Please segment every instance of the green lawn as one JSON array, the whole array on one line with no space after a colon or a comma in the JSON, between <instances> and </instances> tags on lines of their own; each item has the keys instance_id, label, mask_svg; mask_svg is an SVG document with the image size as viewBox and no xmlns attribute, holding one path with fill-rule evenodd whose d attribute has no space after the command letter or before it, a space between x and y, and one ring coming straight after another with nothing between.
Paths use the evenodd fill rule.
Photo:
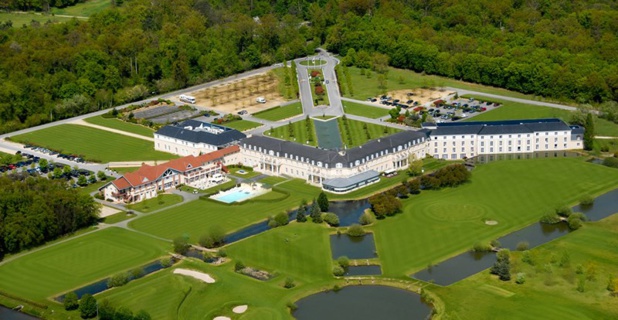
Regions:
<instances>
[{"instance_id":1,"label":"green lawn","mask_svg":"<svg viewBox=\"0 0 618 320\"><path fill-rule=\"evenodd\" d=\"M552 211L559 206L576 203L582 194L597 194L618 186L618 170L588 163L579 158L565 158L563 159L544 159L501 161L479 166L473 172L471 182L457 188L451 188L438 191L424 191L418 196L414 196L404 202L404 213L380 222L374 227L377 247L382 264L384 274L391 276L405 275L424 268L431 263L437 263L451 256L470 249L474 242L491 240L535 222L544 214ZM491 219L500 222L497 226L484 225L483 219Z\"/></svg>"},{"instance_id":2,"label":"green lawn","mask_svg":"<svg viewBox=\"0 0 618 320\"><path fill-rule=\"evenodd\" d=\"M45 15L30 13L12 13L0 12L0 23L3 23L7 21L11 21L14 28L20 28L24 25L29 26L33 20L39 22L40 24L44 24L50 21L53 23L60 23L64 22L69 21L74 18L64 17L57 17L49 15Z\"/></svg>"},{"instance_id":3,"label":"green lawn","mask_svg":"<svg viewBox=\"0 0 618 320\"><path fill-rule=\"evenodd\" d=\"M231 128L241 131L244 131L256 128L262 126L262 124L260 123L247 120L234 120L236 121L227 122L221 125Z\"/></svg>"},{"instance_id":4,"label":"green lawn","mask_svg":"<svg viewBox=\"0 0 618 320\"><path fill-rule=\"evenodd\" d=\"M609 296L606 287L609 273L618 276L618 270L615 263L618 259L618 214L598 222L588 223L580 230L529 251L536 262L534 266L521 262L521 253L513 252L511 260L513 279L518 272L526 273L526 282L520 286L513 281L507 282L500 281L485 271L448 287L430 288L441 297L446 305L446 311L455 319L491 319L496 317L496 310L500 310L500 319L614 319L618 318L618 304L616 298ZM582 265L587 269L590 264L594 264L596 271L596 279L592 281L585 281L585 292L576 291L577 282L587 274L577 275L575 269L577 265ZM559 261L564 251L570 254L570 264L563 266L551 261L551 256L557 256ZM507 298L497 295L490 290L485 290L488 285L501 291L507 291L515 294Z\"/></svg>"},{"instance_id":5,"label":"green lawn","mask_svg":"<svg viewBox=\"0 0 618 320\"><path fill-rule=\"evenodd\" d=\"M15 295L37 301L43 301L48 298L114 274L118 272L142 265L165 254L170 248L168 243L119 228L109 228L51 246L16 259L0 266L0 283L2 283L2 290L10 292Z\"/></svg>"},{"instance_id":6,"label":"green lawn","mask_svg":"<svg viewBox=\"0 0 618 320\"><path fill-rule=\"evenodd\" d=\"M249 171L245 169L241 168L230 168L230 174L240 178L248 179L261 175L261 173L256 171ZM244 170L245 172L244 174L238 173L239 170Z\"/></svg>"},{"instance_id":7,"label":"green lawn","mask_svg":"<svg viewBox=\"0 0 618 320\"><path fill-rule=\"evenodd\" d=\"M125 174L125 173L137 171L141 167L115 167L111 169L121 174Z\"/></svg>"},{"instance_id":8,"label":"green lawn","mask_svg":"<svg viewBox=\"0 0 618 320\"><path fill-rule=\"evenodd\" d=\"M266 110L256 113L252 114L257 118L263 119L271 121L278 121L296 116L303 113L302 106L300 102L295 102L285 106L279 106Z\"/></svg>"},{"instance_id":9,"label":"green lawn","mask_svg":"<svg viewBox=\"0 0 618 320\"><path fill-rule=\"evenodd\" d=\"M237 205L229 205L210 200L193 201L161 212L131 221L130 226L138 230L169 239L183 235L187 235L193 243L212 226L217 225L221 227L227 232L239 229L299 205L301 199L311 200L319 194L319 189L308 185L300 180L293 180L280 185L277 187L290 193L285 199L273 201L247 201ZM254 199L270 199L269 194Z\"/></svg>"},{"instance_id":10,"label":"green lawn","mask_svg":"<svg viewBox=\"0 0 618 320\"><path fill-rule=\"evenodd\" d=\"M548 107L538 106L515 102L475 95L474 98L482 100L489 100L493 102L498 102L504 105L494 110L484 112L464 121L486 121L509 120L530 119L553 118L559 118L568 123L572 120L572 111ZM595 134L601 136L607 136L618 137L618 124L599 118L595 117Z\"/></svg>"},{"instance_id":11,"label":"green lawn","mask_svg":"<svg viewBox=\"0 0 618 320\"><path fill-rule=\"evenodd\" d=\"M273 176L269 176L258 181L261 183L264 183L270 185L274 185L285 181L289 179L282 177Z\"/></svg>"},{"instance_id":12,"label":"green lawn","mask_svg":"<svg viewBox=\"0 0 618 320\"><path fill-rule=\"evenodd\" d=\"M99 12L111 6L111 0L88 0L84 2L76 4L76 5L63 8L52 8L52 13L56 14L78 16L83 16L87 17Z\"/></svg>"},{"instance_id":13,"label":"green lawn","mask_svg":"<svg viewBox=\"0 0 618 320\"><path fill-rule=\"evenodd\" d=\"M82 155L89 161L100 162L104 163L112 161L168 160L178 157L174 155L154 150L153 143L145 140L130 137L94 128L84 126L69 124L64 124L12 137L13 141L41 146L61 152Z\"/></svg>"},{"instance_id":14,"label":"green lawn","mask_svg":"<svg viewBox=\"0 0 618 320\"><path fill-rule=\"evenodd\" d=\"M317 138L315 133L313 123L310 127L311 131L307 131L307 128L305 120L301 120L295 122L278 127L274 128L271 130L267 130L264 134L272 137L296 142L313 146L317 146ZM290 131L289 126L293 127L291 133Z\"/></svg>"},{"instance_id":15,"label":"green lawn","mask_svg":"<svg viewBox=\"0 0 618 320\"><path fill-rule=\"evenodd\" d=\"M183 200L182 196L175 194L160 194L155 198L149 199L127 206L128 209L146 213L151 212L165 208L182 202Z\"/></svg>"},{"instance_id":16,"label":"green lawn","mask_svg":"<svg viewBox=\"0 0 618 320\"><path fill-rule=\"evenodd\" d=\"M199 271L210 274L216 282L212 284L207 284L185 276L172 274L172 270L165 270L146 278L134 281L123 287L100 294L98 299L108 299L115 304L135 310L146 308L154 319L211 319L217 316L227 316L236 319L292 319L285 304L295 300L308 290L312 291L328 285L332 286L331 266L327 229L322 226L307 223L302 225L294 224L272 230L254 237L249 241L243 241L228 247L228 255L233 259L242 261L245 265L260 268L277 275L273 280L262 282L234 272L233 261L217 267L193 260L186 260L176 266ZM230 310L235 306L244 304L249 306L247 313L238 318ZM286 277L291 277L297 286L292 289L282 288Z\"/></svg>"},{"instance_id":17,"label":"green lawn","mask_svg":"<svg viewBox=\"0 0 618 320\"><path fill-rule=\"evenodd\" d=\"M368 105L346 101L342 101L345 113L374 119L380 118L389 115L388 109L377 107L373 107Z\"/></svg>"},{"instance_id":18,"label":"green lawn","mask_svg":"<svg viewBox=\"0 0 618 320\"><path fill-rule=\"evenodd\" d=\"M122 211L115 214L108 216L104 218L103 222L107 224L114 224L135 217L135 215L133 214L129 214L123 211Z\"/></svg>"},{"instance_id":19,"label":"green lawn","mask_svg":"<svg viewBox=\"0 0 618 320\"><path fill-rule=\"evenodd\" d=\"M524 94L499 88L460 81L448 78L430 75L425 75L409 70L393 68L389 68L387 80L387 91L419 88L420 87L451 87L487 93L531 100L543 101L547 99L541 97ZM370 78L360 74L360 69L355 67L349 67L349 71L354 88L352 96L347 89L344 96L363 100L369 97L375 97L381 94L379 87L377 74L373 71ZM403 83L399 81L403 78Z\"/></svg>"},{"instance_id":20,"label":"green lawn","mask_svg":"<svg viewBox=\"0 0 618 320\"><path fill-rule=\"evenodd\" d=\"M144 136L148 137L153 138L154 130L150 128L140 125L126 122L118 119L112 118L104 118L101 116L97 116L93 117L84 119L86 122L97 125L119 130Z\"/></svg>"},{"instance_id":21,"label":"green lawn","mask_svg":"<svg viewBox=\"0 0 618 320\"><path fill-rule=\"evenodd\" d=\"M367 141L400 132L401 130L395 128L358 121L349 119L345 120L341 117L337 119L342 141L348 148L356 147L365 144ZM349 136L347 131L345 128L345 121L349 127Z\"/></svg>"}]
</instances>

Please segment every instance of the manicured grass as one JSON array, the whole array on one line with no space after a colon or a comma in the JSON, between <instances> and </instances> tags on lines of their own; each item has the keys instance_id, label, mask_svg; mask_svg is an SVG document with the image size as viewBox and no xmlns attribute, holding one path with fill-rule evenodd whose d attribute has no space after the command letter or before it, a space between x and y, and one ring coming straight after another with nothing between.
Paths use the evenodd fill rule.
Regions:
<instances>
[{"instance_id":1,"label":"manicured grass","mask_svg":"<svg viewBox=\"0 0 618 320\"><path fill-rule=\"evenodd\" d=\"M146 213L151 212L165 208L181 202L183 201L182 196L175 194L159 194L157 197L149 199L127 206L128 209Z\"/></svg>"},{"instance_id":2,"label":"manicured grass","mask_svg":"<svg viewBox=\"0 0 618 320\"><path fill-rule=\"evenodd\" d=\"M426 191L405 201L403 213L380 222L374 227L377 247L384 274L391 276L405 275L424 268L431 263L437 263L455 254L469 250L476 241L489 241L538 221L542 215L560 206L576 203L582 194L596 194L618 186L618 170L588 163L579 158L565 158L563 159L544 159L499 161L479 166L472 172L472 181L460 187L446 189L439 191ZM499 224L495 226L487 226L482 219L497 220Z\"/></svg>"},{"instance_id":3,"label":"manicured grass","mask_svg":"<svg viewBox=\"0 0 618 320\"><path fill-rule=\"evenodd\" d=\"M264 183L272 186L273 185L280 183L289 179L283 177L269 176L258 181L261 183Z\"/></svg>"},{"instance_id":4,"label":"manicured grass","mask_svg":"<svg viewBox=\"0 0 618 320\"><path fill-rule=\"evenodd\" d=\"M499 88L460 81L448 78L430 75L425 75L409 70L393 68L389 68L387 80L387 91L407 89L412 89L422 87L451 87L493 94L532 100L544 101L549 100L541 97L524 94ZM346 90L344 96L363 100L369 97L375 97L381 94L379 87L377 74L373 71L370 78L360 74L360 69L355 67L349 67L349 71L354 89L354 94L350 95L349 90ZM402 77L403 83L399 82Z\"/></svg>"},{"instance_id":5,"label":"manicured grass","mask_svg":"<svg viewBox=\"0 0 618 320\"><path fill-rule=\"evenodd\" d=\"M239 229L291 208L297 207L302 199L310 200L317 196L319 189L308 185L299 180L293 180L277 186L291 194L284 199L276 201L247 201L237 205L229 205L211 200L204 200L194 201L151 215L134 220L129 224L135 229L169 239L188 234L190 241L196 242L200 236L206 232L212 225L218 225L227 232Z\"/></svg>"},{"instance_id":6,"label":"manicured grass","mask_svg":"<svg viewBox=\"0 0 618 320\"><path fill-rule=\"evenodd\" d=\"M148 137L153 138L154 130L144 126L136 124L126 122L118 119L112 118L104 118L100 116L93 117L84 119L86 122L97 125L119 130L144 136Z\"/></svg>"},{"instance_id":7,"label":"manicured grass","mask_svg":"<svg viewBox=\"0 0 618 320\"><path fill-rule=\"evenodd\" d=\"M573 113L572 111L548 107L538 106L515 102L475 95L476 100L487 100L502 103L502 106L493 110L480 113L464 121L488 121L507 120L530 119L553 118L558 118L568 123L571 121ZM618 137L618 124L599 118L595 117L595 135L604 136L609 136Z\"/></svg>"},{"instance_id":8,"label":"manicured grass","mask_svg":"<svg viewBox=\"0 0 618 320\"><path fill-rule=\"evenodd\" d=\"M496 317L496 310L500 310L500 319L614 319L618 317L618 305L615 297L611 297L606 289L608 274L617 274L615 261L618 261L618 214L598 222L587 223L582 229L529 251L535 261L535 267L521 261L521 253L513 252L511 256L511 272L513 280L504 283L485 271L448 287L429 288L442 298L446 305L447 314L468 319L488 319ZM585 280L585 292L575 291L580 278L586 278L586 273L577 276L575 269L577 265L583 265L585 271L590 264L594 264L596 271L596 279L592 281ZM482 289L491 284L495 289L515 293L507 298ZM570 264L561 267L559 262L564 251L570 255ZM525 273L526 283L519 285L514 283L517 272ZM557 257L557 262L551 263L551 256ZM548 264L551 271L547 272Z\"/></svg>"},{"instance_id":9,"label":"manicured grass","mask_svg":"<svg viewBox=\"0 0 618 320\"><path fill-rule=\"evenodd\" d=\"M232 179L226 182L204 190L198 189L184 185L177 188L181 191L187 192L191 192L192 193L196 191L199 193L213 194L219 192L219 190L226 189L233 187L237 184L235 179Z\"/></svg>"},{"instance_id":10,"label":"manicured grass","mask_svg":"<svg viewBox=\"0 0 618 320\"><path fill-rule=\"evenodd\" d=\"M52 13L56 14L65 15L79 16L83 16L87 17L99 12L111 6L111 0L88 0L88 1L71 6L63 8L52 8Z\"/></svg>"},{"instance_id":11,"label":"manicured grass","mask_svg":"<svg viewBox=\"0 0 618 320\"><path fill-rule=\"evenodd\" d=\"M139 167L115 167L110 169L114 170L120 174L123 174L136 171L141 168Z\"/></svg>"},{"instance_id":12,"label":"manicured grass","mask_svg":"<svg viewBox=\"0 0 618 320\"><path fill-rule=\"evenodd\" d=\"M49 15L45 15L30 13L12 13L0 12L0 23L3 23L7 21L11 21L14 28L20 28L24 25L29 26L33 20L37 21L41 24L47 23L47 21L51 21L53 23L60 23L69 21L74 18L68 17L57 17Z\"/></svg>"},{"instance_id":13,"label":"manicured grass","mask_svg":"<svg viewBox=\"0 0 618 320\"><path fill-rule=\"evenodd\" d=\"M617 152L618 152L618 139L596 139L594 143L595 147L595 150L600 150L605 147L607 148L608 152L612 153Z\"/></svg>"},{"instance_id":14,"label":"manicured grass","mask_svg":"<svg viewBox=\"0 0 618 320\"><path fill-rule=\"evenodd\" d=\"M345 120L342 117L337 119L342 141L348 148L351 148L365 144L367 141L400 132L401 130L395 128L368 123L349 119ZM349 136L345 126L346 121L349 128Z\"/></svg>"},{"instance_id":15,"label":"manicured grass","mask_svg":"<svg viewBox=\"0 0 618 320\"><path fill-rule=\"evenodd\" d=\"M231 308L238 305L247 304L250 308L238 319L291 319L285 303L292 301L306 290L312 290L332 280L330 273L331 266L327 228L306 222L305 224L293 224L275 229L230 246L227 250L229 258L242 261L245 265L262 269L276 275L274 279L264 282L233 272L234 261L216 267L194 260L186 260L174 267L186 268L210 274L217 281L212 284L207 284L185 276L172 274L172 268L130 283L123 287L100 294L100 299L108 299L114 304L127 307L133 310L146 309L154 319L210 319L222 315L234 317ZM284 280L289 277L294 280L296 287L292 289L283 288Z\"/></svg>"},{"instance_id":16,"label":"manicured grass","mask_svg":"<svg viewBox=\"0 0 618 320\"><path fill-rule=\"evenodd\" d=\"M240 178L248 179L261 175L261 173L256 171L247 171L246 169L238 168L230 168L230 174ZM244 170L245 172L244 174L238 173L239 170Z\"/></svg>"},{"instance_id":17,"label":"manicured grass","mask_svg":"<svg viewBox=\"0 0 618 320\"><path fill-rule=\"evenodd\" d=\"M474 96L475 99L480 100L489 100L493 102L498 102L503 105L494 110L477 113L474 117L464 120L467 121L486 121L509 120L530 119L553 118L559 118L568 123L571 120L572 112L568 110L532 105L480 96Z\"/></svg>"},{"instance_id":18,"label":"manicured grass","mask_svg":"<svg viewBox=\"0 0 618 320\"><path fill-rule=\"evenodd\" d=\"M108 216L104 218L103 222L107 224L114 224L135 217L135 215L133 214L127 214L126 212L122 211L115 214Z\"/></svg>"},{"instance_id":19,"label":"manicured grass","mask_svg":"<svg viewBox=\"0 0 618 320\"><path fill-rule=\"evenodd\" d=\"M345 113L375 119L390 115L389 114L388 109L377 107L373 107L368 105L346 101L342 101Z\"/></svg>"},{"instance_id":20,"label":"manicured grass","mask_svg":"<svg viewBox=\"0 0 618 320\"><path fill-rule=\"evenodd\" d=\"M295 102L288 105L283 106L279 106L263 111L252 114L257 118L263 119L271 121L278 121L296 116L303 113L302 106L300 102Z\"/></svg>"},{"instance_id":21,"label":"manicured grass","mask_svg":"<svg viewBox=\"0 0 618 320\"><path fill-rule=\"evenodd\" d=\"M165 254L170 245L165 242L119 228L109 228L48 247L36 252L25 255L0 266L0 283L2 283L2 290L10 292L15 295L37 301L43 301L48 298L114 274L118 272L142 265Z\"/></svg>"},{"instance_id":22,"label":"manicured grass","mask_svg":"<svg viewBox=\"0 0 618 320\"><path fill-rule=\"evenodd\" d=\"M244 131L256 128L262 126L262 124L260 123L247 120L234 120L236 121L227 122L221 125L231 128L241 131Z\"/></svg>"},{"instance_id":23,"label":"manicured grass","mask_svg":"<svg viewBox=\"0 0 618 320\"><path fill-rule=\"evenodd\" d=\"M301 120L295 122L278 127L272 129L265 132L265 135L268 135L272 137L296 142L313 146L317 146L317 138L314 129L313 123L311 123L310 129L308 132L305 120ZM292 127L292 131L290 133L290 126Z\"/></svg>"},{"instance_id":24,"label":"manicured grass","mask_svg":"<svg viewBox=\"0 0 618 320\"><path fill-rule=\"evenodd\" d=\"M64 153L83 155L87 160L104 163L112 161L168 160L178 157L174 155L154 150L153 143L145 140L130 137L106 131L84 126L69 124L64 124L12 137L13 141L38 145Z\"/></svg>"}]
</instances>

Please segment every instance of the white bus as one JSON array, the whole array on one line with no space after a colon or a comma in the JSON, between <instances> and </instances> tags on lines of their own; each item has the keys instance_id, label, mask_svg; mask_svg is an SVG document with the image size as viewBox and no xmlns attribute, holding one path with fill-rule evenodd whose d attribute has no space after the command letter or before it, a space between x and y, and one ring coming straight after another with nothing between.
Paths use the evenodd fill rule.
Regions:
<instances>
[{"instance_id":1,"label":"white bus","mask_svg":"<svg viewBox=\"0 0 618 320\"><path fill-rule=\"evenodd\" d=\"M196 102L196 98L192 96L186 95L182 94L184 95L180 95L179 98L181 101L193 104Z\"/></svg>"}]
</instances>

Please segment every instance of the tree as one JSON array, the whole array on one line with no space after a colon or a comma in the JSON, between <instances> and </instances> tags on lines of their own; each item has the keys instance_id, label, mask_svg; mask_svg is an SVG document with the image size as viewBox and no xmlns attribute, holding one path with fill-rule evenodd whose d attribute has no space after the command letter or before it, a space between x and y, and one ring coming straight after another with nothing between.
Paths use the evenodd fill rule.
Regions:
<instances>
[{"instance_id":1,"label":"tree","mask_svg":"<svg viewBox=\"0 0 618 320\"><path fill-rule=\"evenodd\" d=\"M151 320L151 317L149 313L144 310L139 310L135 315L133 319L136 320Z\"/></svg>"},{"instance_id":2,"label":"tree","mask_svg":"<svg viewBox=\"0 0 618 320\"><path fill-rule=\"evenodd\" d=\"M104 299L106 300L102 300L99 304L98 310L99 316L99 320L114 320L114 316L116 311L115 307L108 300Z\"/></svg>"},{"instance_id":3,"label":"tree","mask_svg":"<svg viewBox=\"0 0 618 320\"><path fill-rule=\"evenodd\" d=\"M324 213L322 217L322 218L325 222L331 226L338 226L340 222L339 219L339 218L336 214L332 213L328 212L330 213Z\"/></svg>"},{"instance_id":4,"label":"tree","mask_svg":"<svg viewBox=\"0 0 618 320\"><path fill-rule=\"evenodd\" d=\"M279 212L274 218L278 226L284 226L288 224L289 222L289 218L288 214L284 212Z\"/></svg>"},{"instance_id":5,"label":"tree","mask_svg":"<svg viewBox=\"0 0 618 320\"><path fill-rule=\"evenodd\" d=\"M219 225L212 225L209 229L205 234L201 236L198 242L201 246L208 248L213 248L222 245L224 242L225 236L225 232L223 228Z\"/></svg>"},{"instance_id":6,"label":"tree","mask_svg":"<svg viewBox=\"0 0 618 320\"><path fill-rule=\"evenodd\" d=\"M588 113L586 117L585 128L585 130L583 139L584 145L584 150L592 150L594 146L594 140L595 132L594 121L592 113Z\"/></svg>"},{"instance_id":7,"label":"tree","mask_svg":"<svg viewBox=\"0 0 618 320\"><path fill-rule=\"evenodd\" d=\"M97 316L97 302L95 298L90 294L84 294L81 299L79 303L80 316L84 319L88 319L93 318Z\"/></svg>"},{"instance_id":8,"label":"tree","mask_svg":"<svg viewBox=\"0 0 618 320\"><path fill-rule=\"evenodd\" d=\"M409 162L408 170L407 171L408 175L413 176L417 176L423 173L423 161L420 159L417 160L415 155L413 154L411 155L410 155L408 160Z\"/></svg>"},{"instance_id":9,"label":"tree","mask_svg":"<svg viewBox=\"0 0 618 320\"><path fill-rule=\"evenodd\" d=\"M69 311L77 309L79 307L79 303L77 294L74 292L70 292L65 295L63 303L65 310Z\"/></svg>"},{"instance_id":10,"label":"tree","mask_svg":"<svg viewBox=\"0 0 618 320\"><path fill-rule=\"evenodd\" d=\"M121 307L117 309L114 316L114 320L133 320L133 314L131 310L125 307Z\"/></svg>"},{"instance_id":11,"label":"tree","mask_svg":"<svg viewBox=\"0 0 618 320\"><path fill-rule=\"evenodd\" d=\"M503 249L497 252L497 260L494 264L490 270L491 273L499 276L500 280L507 281L511 280L510 267L510 251L507 249Z\"/></svg>"},{"instance_id":12,"label":"tree","mask_svg":"<svg viewBox=\"0 0 618 320\"><path fill-rule=\"evenodd\" d=\"M311 206L311 210L310 217L311 217L313 222L316 223L321 223L323 222L320 208L317 202L317 201L314 200Z\"/></svg>"},{"instance_id":13,"label":"tree","mask_svg":"<svg viewBox=\"0 0 618 320\"><path fill-rule=\"evenodd\" d=\"M350 226L347 231L348 236L353 237L360 237L365 235L365 231L361 225L358 224L354 224Z\"/></svg>"},{"instance_id":14,"label":"tree","mask_svg":"<svg viewBox=\"0 0 618 320\"><path fill-rule=\"evenodd\" d=\"M327 212L329 208L329 201L327 195L322 190L318 196L317 201L320 208L321 212Z\"/></svg>"},{"instance_id":15,"label":"tree","mask_svg":"<svg viewBox=\"0 0 618 320\"><path fill-rule=\"evenodd\" d=\"M289 278L286 278L284 285L285 288L289 289L295 287L295 283L293 279L294 278L287 277Z\"/></svg>"},{"instance_id":16,"label":"tree","mask_svg":"<svg viewBox=\"0 0 618 320\"><path fill-rule=\"evenodd\" d=\"M43 158L42 157L39 161L39 164L38 164L41 171L42 172L47 172L48 168L48 163L47 159Z\"/></svg>"},{"instance_id":17,"label":"tree","mask_svg":"<svg viewBox=\"0 0 618 320\"><path fill-rule=\"evenodd\" d=\"M104 181L108 178L107 177L103 171L98 171L97 174L97 178L102 181Z\"/></svg>"},{"instance_id":18,"label":"tree","mask_svg":"<svg viewBox=\"0 0 618 320\"><path fill-rule=\"evenodd\" d=\"M97 182L97 179L95 175L93 174L91 174L88 179L88 183L92 184Z\"/></svg>"},{"instance_id":19,"label":"tree","mask_svg":"<svg viewBox=\"0 0 618 320\"><path fill-rule=\"evenodd\" d=\"M77 180L77 184L80 186L84 186L88 185L88 183L87 179L84 175L80 175Z\"/></svg>"},{"instance_id":20,"label":"tree","mask_svg":"<svg viewBox=\"0 0 618 320\"><path fill-rule=\"evenodd\" d=\"M174 252L180 254L184 255L188 250L190 246L187 239L184 237L178 237L173 240L173 244Z\"/></svg>"}]
</instances>

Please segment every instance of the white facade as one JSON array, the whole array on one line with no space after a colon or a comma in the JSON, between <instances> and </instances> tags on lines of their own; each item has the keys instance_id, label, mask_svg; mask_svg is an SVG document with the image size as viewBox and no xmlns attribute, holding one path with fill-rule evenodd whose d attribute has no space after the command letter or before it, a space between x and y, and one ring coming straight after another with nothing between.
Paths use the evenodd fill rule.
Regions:
<instances>
[{"instance_id":1,"label":"white facade","mask_svg":"<svg viewBox=\"0 0 618 320\"><path fill-rule=\"evenodd\" d=\"M211 145L204 142L192 142L163 135L155 133L154 136L155 150L170 153L176 154L182 156L192 155L194 156L218 150L217 146Z\"/></svg>"}]
</instances>

